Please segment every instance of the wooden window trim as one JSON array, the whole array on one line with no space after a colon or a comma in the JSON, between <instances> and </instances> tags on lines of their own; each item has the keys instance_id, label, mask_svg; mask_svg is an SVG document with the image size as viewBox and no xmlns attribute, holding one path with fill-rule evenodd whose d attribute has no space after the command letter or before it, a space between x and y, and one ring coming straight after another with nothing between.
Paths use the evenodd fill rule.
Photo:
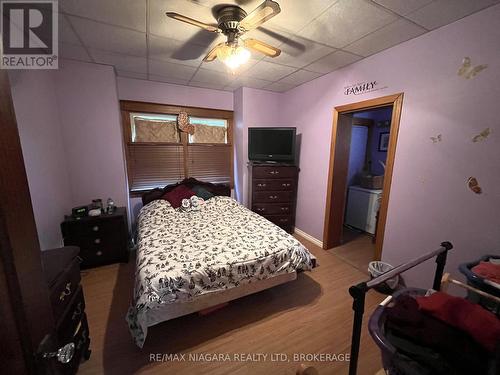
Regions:
<instances>
[{"instance_id":1,"label":"wooden window trim","mask_svg":"<svg viewBox=\"0 0 500 375\"><path fill-rule=\"evenodd\" d=\"M120 100L120 107L122 119L123 135L123 142L125 150L128 184L131 185L130 154L129 146L133 144L138 145L132 141L130 117L130 113L141 113L167 115L177 115L184 110L191 117L210 118L223 119L227 121L227 145L231 147L230 174L230 187L234 189L234 167L233 118L234 114L233 111L187 106L178 106L165 104L125 100ZM181 143L160 142L148 143L155 145L177 145L182 144L186 161L189 146L187 134L181 133ZM132 191L129 187L129 197L139 197L148 190L136 190ZM220 146L221 144L204 143L203 146ZM184 175L188 176L187 165L184 162Z\"/></svg>"}]
</instances>

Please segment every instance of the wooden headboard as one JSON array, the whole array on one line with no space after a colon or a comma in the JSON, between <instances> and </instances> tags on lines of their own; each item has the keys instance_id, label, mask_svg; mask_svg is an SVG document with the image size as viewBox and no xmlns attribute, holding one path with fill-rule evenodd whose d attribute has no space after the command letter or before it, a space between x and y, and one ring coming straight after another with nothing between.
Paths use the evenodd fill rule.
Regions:
<instances>
[{"instance_id":1,"label":"wooden headboard","mask_svg":"<svg viewBox=\"0 0 500 375\"><path fill-rule=\"evenodd\" d=\"M151 202L155 200L159 199L166 193L172 190L180 185L184 185L187 187L192 188L197 185L202 187L211 193L217 196L231 196L231 189L229 184L214 184L206 182L200 181L194 178L189 178L175 184L168 185L163 188L156 188L150 191L143 194L141 198L144 206Z\"/></svg>"}]
</instances>

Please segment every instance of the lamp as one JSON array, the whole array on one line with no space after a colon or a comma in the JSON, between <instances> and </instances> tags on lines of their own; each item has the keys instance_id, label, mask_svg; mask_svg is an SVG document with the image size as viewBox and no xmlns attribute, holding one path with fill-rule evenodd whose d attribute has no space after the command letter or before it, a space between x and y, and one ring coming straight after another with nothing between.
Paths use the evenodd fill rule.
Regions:
<instances>
[{"instance_id":1,"label":"lamp","mask_svg":"<svg viewBox=\"0 0 500 375\"><path fill-rule=\"evenodd\" d=\"M226 43L225 45L220 47L217 51L217 58L233 71L248 61L251 55L251 54L245 47L241 46L236 43Z\"/></svg>"}]
</instances>

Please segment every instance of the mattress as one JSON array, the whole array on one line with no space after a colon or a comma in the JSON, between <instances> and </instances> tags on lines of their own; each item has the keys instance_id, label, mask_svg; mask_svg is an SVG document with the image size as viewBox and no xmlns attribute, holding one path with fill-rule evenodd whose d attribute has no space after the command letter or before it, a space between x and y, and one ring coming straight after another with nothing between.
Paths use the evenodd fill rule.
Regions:
<instances>
[{"instance_id":1,"label":"mattress","mask_svg":"<svg viewBox=\"0 0 500 375\"><path fill-rule=\"evenodd\" d=\"M138 219L138 239L134 296L132 305L127 313L127 319L131 333L137 345L142 347L147 334L148 320L148 312L157 309L165 309L168 305L192 301L200 297L285 274L312 269L315 259L306 248L293 237L261 216L249 210L230 197L217 196L206 201L198 211L185 212L179 209L174 209L166 200L155 200L142 208Z\"/></svg>"}]
</instances>

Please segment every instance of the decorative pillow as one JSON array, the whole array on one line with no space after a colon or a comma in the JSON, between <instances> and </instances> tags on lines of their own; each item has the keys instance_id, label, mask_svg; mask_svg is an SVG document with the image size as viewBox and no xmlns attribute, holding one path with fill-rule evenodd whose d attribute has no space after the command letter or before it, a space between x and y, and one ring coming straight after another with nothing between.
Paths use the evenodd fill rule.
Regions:
<instances>
[{"instance_id":1,"label":"decorative pillow","mask_svg":"<svg viewBox=\"0 0 500 375\"><path fill-rule=\"evenodd\" d=\"M169 201L172 206L172 207L177 208L181 206L183 198L184 199L188 199L194 195L196 194L190 189L184 185L179 185L179 186L170 191L166 193L162 196L162 199Z\"/></svg>"},{"instance_id":2,"label":"decorative pillow","mask_svg":"<svg viewBox=\"0 0 500 375\"><path fill-rule=\"evenodd\" d=\"M196 196L197 196L205 200L207 200L215 196L213 194L199 185L195 185L192 189Z\"/></svg>"}]
</instances>

